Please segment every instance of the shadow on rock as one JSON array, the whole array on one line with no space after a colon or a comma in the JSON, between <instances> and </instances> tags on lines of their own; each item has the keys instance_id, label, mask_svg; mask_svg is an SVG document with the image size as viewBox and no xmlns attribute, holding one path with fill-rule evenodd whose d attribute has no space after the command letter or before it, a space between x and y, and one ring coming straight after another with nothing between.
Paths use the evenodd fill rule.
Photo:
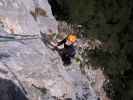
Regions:
<instances>
[{"instance_id":1,"label":"shadow on rock","mask_svg":"<svg viewBox=\"0 0 133 100\"><path fill-rule=\"evenodd\" d=\"M0 68L0 73L4 74L8 74L8 71Z\"/></svg>"},{"instance_id":2,"label":"shadow on rock","mask_svg":"<svg viewBox=\"0 0 133 100\"><path fill-rule=\"evenodd\" d=\"M5 58L9 58L11 56L9 54L5 53L0 53L0 59Z\"/></svg>"},{"instance_id":3,"label":"shadow on rock","mask_svg":"<svg viewBox=\"0 0 133 100\"><path fill-rule=\"evenodd\" d=\"M23 90L22 92L21 89L16 85L15 84L13 81L5 79L0 78L0 100L28 100L24 93L23 94Z\"/></svg>"}]
</instances>

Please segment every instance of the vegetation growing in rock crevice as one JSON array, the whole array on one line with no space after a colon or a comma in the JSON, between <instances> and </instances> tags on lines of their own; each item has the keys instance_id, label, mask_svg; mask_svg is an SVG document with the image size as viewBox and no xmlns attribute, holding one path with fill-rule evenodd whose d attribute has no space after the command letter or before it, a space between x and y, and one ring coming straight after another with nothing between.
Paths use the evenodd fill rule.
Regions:
<instances>
[{"instance_id":1,"label":"vegetation growing in rock crevice","mask_svg":"<svg viewBox=\"0 0 133 100\"><path fill-rule=\"evenodd\" d=\"M84 37L93 38L94 38L98 39L104 43L104 44L103 48L92 50L91 51L87 49L86 49L84 53L88 55L83 57L88 58L86 59L90 58L86 64L91 62L93 64L99 65L103 67L105 72L108 76L110 80L110 82L106 84L105 88L108 94L108 96L112 98L112 100L132 100L133 98L133 85L132 87L133 81L132 77L133 75L133 52L132 54L133 48L133 28L132 30L133 24L133 1L131 0L55 0L56 4L57 5L52 5L53 9L57 8L58 9L53 11L57 19L61 20L65 20L71 23L83 25L81 34L82 33ZM53 1L49 0L51 4L51 2Z\"/></svg>"}]
</instances>

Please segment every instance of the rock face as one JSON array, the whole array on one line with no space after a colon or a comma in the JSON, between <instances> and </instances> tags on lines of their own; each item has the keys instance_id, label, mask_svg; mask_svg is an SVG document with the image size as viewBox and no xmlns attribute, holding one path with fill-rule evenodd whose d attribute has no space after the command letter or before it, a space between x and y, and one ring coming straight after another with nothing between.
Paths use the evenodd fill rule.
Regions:
<instances>
[{"instance_id":1,"label":"rock face","mask_svg":"<svg viewBox=\"0 0 133 100\"><path fill-rule=\"evenodd\" d=\"M60 57L56 51L51 50L45 46L40 38L40 31L47 33L50 31L57 32L57 22L53 16L49 5L47 0L0 0L0 100L96 100L97 98L94 91L92 89L88 80L85 76L81 74L80 69L78 64L74 63L70 66L66 67L63 66ZM28 37L32 37L33 38L26 39ZM24 40L21 40L22 37Z\"/></svg>"}]
</instances>

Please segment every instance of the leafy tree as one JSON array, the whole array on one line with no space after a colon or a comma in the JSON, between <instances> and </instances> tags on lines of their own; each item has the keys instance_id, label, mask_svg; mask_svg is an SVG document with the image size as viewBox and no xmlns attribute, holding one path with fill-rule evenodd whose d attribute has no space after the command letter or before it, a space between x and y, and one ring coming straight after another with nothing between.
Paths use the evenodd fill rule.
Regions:
<instances>
[{"instance_id":1,"label":"leafy tree","mask_svg":"<svg viewBox=\"0 0 133 100\"><path fill-rule=\"evenodd\" d=\"M132 79L133 73L133 52L132 54L133 48L133 17L133 1L131 0L55 0L57 4L54 4L54 8L55 7L62 10L54 11L54 15L60 20L65 20L70 23L83 25L82 31L81 33L84 37L89 38L95 38L100 40L104 43L104 47L99 49L91 50L86 49L83 55L84 59L90 59L85 62L86 64L91 63L98 66L102 66L102 69L104 69L104 73L109 77L110 81L109 83L106 83L105 88L108 94L108 96L112 98L112 100L133 100L133 77Z\"/></svg>"}]
</instances>

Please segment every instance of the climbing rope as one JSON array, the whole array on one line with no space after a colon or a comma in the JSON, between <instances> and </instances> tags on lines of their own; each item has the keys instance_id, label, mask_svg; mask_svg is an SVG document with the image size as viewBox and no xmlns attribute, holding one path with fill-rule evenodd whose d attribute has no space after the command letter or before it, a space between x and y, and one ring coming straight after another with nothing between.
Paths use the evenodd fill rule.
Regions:
<instances>
[{"instance_id":1,"label":"climbing rope","mask_svg":"<svg viewBox=\"0 0 133 100\"><path fill-rule=\"evenodd\" d=\"M15 41L28 40L38 39L42 38L38 35L24 35L12 34L13 35L1 36L0 34L0 42L6 42L11 41Z\"/></svg>"}]
</instances>

